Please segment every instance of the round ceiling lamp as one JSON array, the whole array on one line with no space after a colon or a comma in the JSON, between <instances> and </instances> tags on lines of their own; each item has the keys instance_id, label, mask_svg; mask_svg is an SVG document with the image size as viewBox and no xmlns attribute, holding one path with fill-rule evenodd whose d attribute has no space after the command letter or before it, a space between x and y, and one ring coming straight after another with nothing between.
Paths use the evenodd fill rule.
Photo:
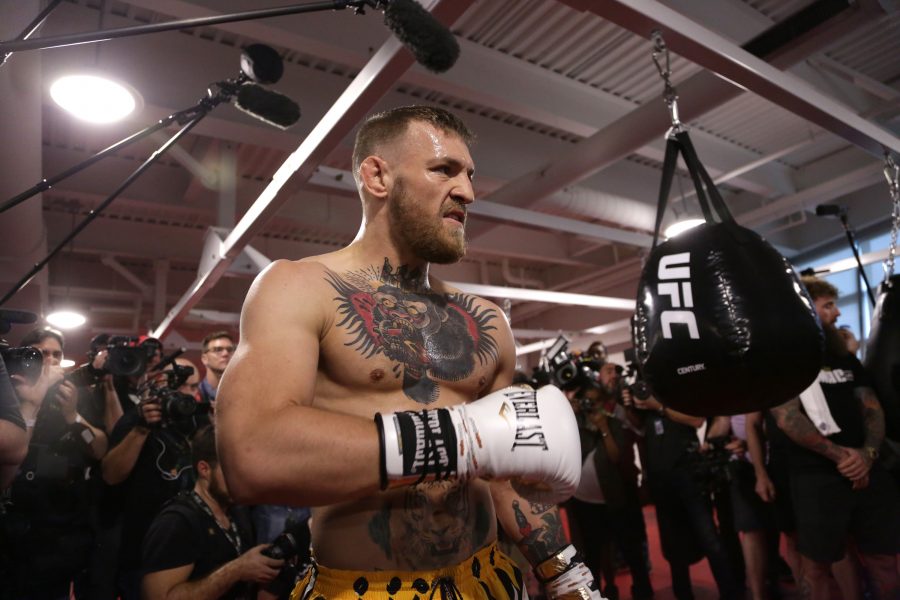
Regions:
<instances>
[{"instance_id":1,"label":"round ceiling lamp","mask_svg":"<svg viewBox=\"0 0 900 600\"><path fill-rule=\"evenodd\" d=\"M72 311L56 311L47 316L46 319L48 323L60 329L70 329L78 327L82 325L86 322L86 317L79 313Z\"/></svg>"},{"instance_id":2,"label":"round ceiling lamp","mask_svg":"<svg viewBox=\"0 0 900 600\"><path fill-rule=\"evenodd\" d=\"M77 118L88 122L100 124L110 123L120 120L135 110L137 103L137 94L126 86L107 78L94 75L67 75L56 80L50 87L50 95L57 104Z\"/></svg>"}]
</instances>

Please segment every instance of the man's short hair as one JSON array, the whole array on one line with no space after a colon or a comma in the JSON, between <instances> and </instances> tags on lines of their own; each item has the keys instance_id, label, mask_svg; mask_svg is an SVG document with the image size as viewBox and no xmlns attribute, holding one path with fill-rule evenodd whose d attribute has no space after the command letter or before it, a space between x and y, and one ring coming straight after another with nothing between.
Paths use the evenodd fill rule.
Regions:
<instances>
[{"instance_id":1,"label":"man's short hair","mask_svg":"<svg viewBox=\"0 0 900 600\"><path fill-rule=\"evenodd\" d=\"M200 461L206 462L213 468L218 462L218 458L216 449L215 428L211 425L207 425L196 432L191 439L191 455L194 472L197 473L198 465Z\"/></svg>"},{"instance_id":2,"label":"man's short hair","mask_svg":"<svg viewBox=\"0 0 900 600\"><path fill-rule=\"evenodd\" d=\"M839 292L835 286L824 280L814 276L805 276L800 278L810 296L814 301L822 297L827 297L838 298Z\"/></svg>"},{"instance_id":3,"label":"man's short hair","mask_svg":"<svg viewBox=\"0 0 900 600\"><path fill-rule=\"evenodd\" d=\"M412 121L419 121L427 123L444 132L456 134L469 146L474 141L475 135L456 115L442 108L427 106L412 105L396 108L369 116L357 132L352 158L354 177L358 179L358 172L361 162L368 156L375 154L380 147L394 140L404 133Z\"/></svg>"},{"instance_id":4,"label":"man's short hair","mask_svg":"<svg viewBox=\"0 0 900 600\"><path fill-rule=\"evenodd\" d=\"M38 328L31 331L23 337L20 343L20 346L35 346L41 343L48 338L52 337L57 340L62 350L65 344L63 335L60 331L47 327L45 328Z\"/></svg>"},{"instance_id":5,"label":"man's short hair","mask_svg":"<svg viewBox=\"0 0 900 600\"><path fill-rule=\"evenodd\" d=\"M216 339L226 338L234 344L235 342L234 338L231 333L225 330L219 330L221 331L216 331L209 334L204 337L202 343L202 350L205 352L208 348L210 342Z\"/></svg>"}]
</instances>

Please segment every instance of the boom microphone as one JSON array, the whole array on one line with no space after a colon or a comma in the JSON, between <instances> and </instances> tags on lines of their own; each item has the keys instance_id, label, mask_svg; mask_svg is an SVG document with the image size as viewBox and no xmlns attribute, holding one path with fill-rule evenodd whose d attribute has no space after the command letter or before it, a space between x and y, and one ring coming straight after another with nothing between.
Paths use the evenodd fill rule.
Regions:
<instances>
[{"instance_id":1,"label":"boom microphone","mask_svg":"<svg viewBox=\"0 0 900 600\"><path fill-rule=\"evenodd\" d=\"M816 216L844 216L847 212L847 208L846 206L830 204L820 204L816 206Z\"/></svg>"},{"instance_id":2,"label":"boom microphone","mask_svg":"<svg viewBox=\"0 0 900 600\"><path fill-rule=\"evenodd\" d=\"M413 54L418 62L431 71L437 73L445 72L455 64L460 51L457 41L450 31L414 0L390 0L384 12L386 25L393 33Z\"/></svg>"},{"instance_id":3,"label":"boom microphone","mask_svg":"<svg viewBox=\"0 0 900 600\"><path fill-rule=\"evenodd\" d=\"M238 90L235 105L241 110L256 118L282 129L286 129L298 121L300 117L300 108L298 104L284 95L264 88L254 83L244 83Z\"/></svg>"}]
</instances>

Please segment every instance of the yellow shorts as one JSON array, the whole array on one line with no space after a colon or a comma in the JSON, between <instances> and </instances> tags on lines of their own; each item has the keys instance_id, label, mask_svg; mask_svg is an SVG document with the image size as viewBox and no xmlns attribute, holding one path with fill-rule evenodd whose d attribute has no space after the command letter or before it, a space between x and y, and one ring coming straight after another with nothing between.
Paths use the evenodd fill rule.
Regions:
<instances>
[{"instance_id":1,"label":"yellow shorts","mask_svg":"<svg viewBox=\"0 0 900 600\"><path fill-rule=\"evenodd\" d=\"M495 544L491 544L457 565L433 571L387 571L367 572L332 569L315 564L293 590L290 600L528 600L528 595L524 587L522 574L514 562L501 552Z\"/></svg>"}]
</instances>

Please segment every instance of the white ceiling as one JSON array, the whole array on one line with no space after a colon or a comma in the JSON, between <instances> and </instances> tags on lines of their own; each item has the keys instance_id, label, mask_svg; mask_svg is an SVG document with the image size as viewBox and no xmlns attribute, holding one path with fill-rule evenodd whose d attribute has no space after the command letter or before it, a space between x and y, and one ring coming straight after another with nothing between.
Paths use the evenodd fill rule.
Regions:
<instances>
[{"instance_id":1,"label":"white ceiling","mask_svg":"<svg viewBox=\"0 0 900 600\"><path fill-rule=\"evenodd\" d=\"M246 240L266 258L296 258L329 251L348 243L358 230L359 206L346 182L354 124L367 112L423 101L455 109L476 132L477 194L470 221L470 252L459 265L435 268L436 274L453 282L632 298L654 219L668 114L661 100L662 84L651 58L648 23L661 20L672 55L673 82L682 94L679 105L699 154L739 221L763 234L801 268L804 254L844 238L839 225L810 213L821 202L846 204L855 227L888 227L890 202L872 132L898 150L900 127L900 12L892 1L861 0L812 34L786 41L779 65L790 78L787 91L765 86L775 77L732 60L745 42L814 3L808 0L611 0L443 0L444 11L462 13L449 25L462 47L459 62L446 74L376 64L389 34L376 10L359 17L349 10L282 17L14 54L0 70L0 202L161 118L197 103L210 83L237 76L241 47L258 41L271 45L285 57L285 75L274 88L300 103L301 122L282 133L228 106L219 107L132 185L6 306L45 311L68 304L90 311L90 326L75 342L78 351L91 333L154 330L177 302L187 307L166 330L171 345L194 340L238 312L255 268L238 258L226 277L208 279L199 293L190 294L210 227L229 228L242 218L285 160L324 118L335 118L334 141L322 144L305 167L319 167L311 178L294 176L275 216L251 225ZM165 139L153 136L120 151L0 217L0 282L3 292L101 202ZM70 0L55 10L37 35L41 37L259 9L250 0ZM143 98L142 108L124 123L102 127L83 125L52 104L46 88L61 73L89 66L129 83ZM514 300L508 306L518 341L524 344L558 330L577 331L606 324L602 337L615 347L627 344L626 311ZM388 92L377 101L364 99L343 112L332 108L357 75L372 69ZM13 39L44 5L36 0L0 4L0 39ZM676 177L668 222L696 210L685 175ZM722 72L752 91L745 91L708 71ZM791 94L808 103L798 108Z\"/></svg>"}]
</instances>

